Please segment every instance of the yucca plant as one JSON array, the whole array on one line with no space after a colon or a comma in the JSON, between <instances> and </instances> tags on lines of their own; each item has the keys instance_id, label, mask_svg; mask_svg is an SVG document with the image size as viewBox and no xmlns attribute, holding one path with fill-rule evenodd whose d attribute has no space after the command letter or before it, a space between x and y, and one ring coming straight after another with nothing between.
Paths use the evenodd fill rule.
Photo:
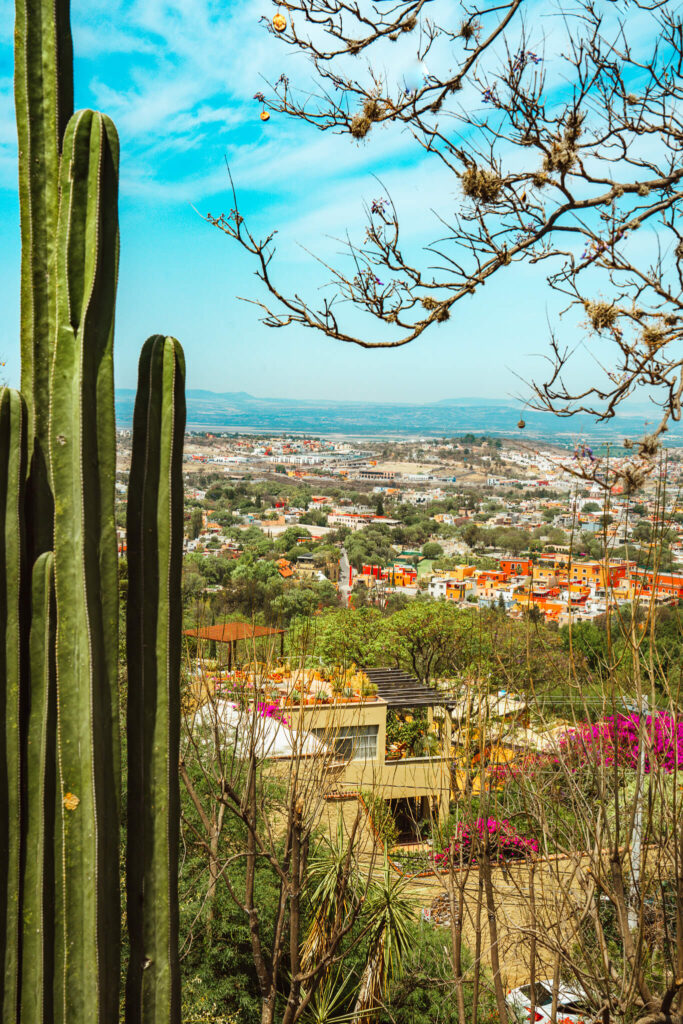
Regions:
<instances>
[{"instance_id":1,"label":"yucca plant","mask_svg":"<svg viewBox=\"0 0 683 1024\"><path fill-rule=\"evenodd\" d=\"M330 840L320 844L310 860L307 878L307 902L313 913L311 924L301 949L301 966L303 971L307 971L320 961L330 945L330 936L347 922L356 913L363 896L363 885L354 851L355 834L350 840L346 837L343 816L339 815L336 833Z\"/></svg>"},{"instance_id":2,"label":"yucca plant","mask_svg":"<svg viewBox=\"0 0 683 1024\"><path fill-rule=\"evenodd\" d=\"M410 924L414 919L417 905L415 896L408 892L410 879L394 874L386 853L380 877L372 879L365 906L364 912L369 922L368 935L369 942L365 965L357 992L354 1010L354 1020L359 1020L387 1000L390 981L401 976L404 959L411 946Z\"/></svg>"},{"instance_id":3,"label":"yucca plant","mask_svg":"<svg viewBox=\"0 0 683 1024\"><path fill-rule=\"evenodd\" d=\"M305 1013L304 1018L306 1024L350 1024L358 1016L353 1012L349 1012L347 1007L352 998L354 983L353 975L344 972L343 968L338 967L336 971L330 972L318 988Z\"/></svg>"}]
</instances>

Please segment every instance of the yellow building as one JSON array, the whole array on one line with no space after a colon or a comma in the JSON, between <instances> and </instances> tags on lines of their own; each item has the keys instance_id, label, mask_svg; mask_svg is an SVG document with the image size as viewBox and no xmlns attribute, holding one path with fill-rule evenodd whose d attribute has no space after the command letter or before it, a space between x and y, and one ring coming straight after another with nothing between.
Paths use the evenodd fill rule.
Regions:
<instances>
[{"instance_id":1,"label":"yellow building","mask_svg":"<svg viewBox=\"0 0 683 1024\"><path fill-rule=\"evenodd\" d=\"M416 809L416 818L434 817L442 820L448 813L451 794L451 721L449 712L439 714L439 726L435 724L434 708L443 708L446 697L397 670L369 670L367 675L378 679L382 696L357 702L338 701L330 704L303 705L287 711L292 727L314 735L340 755L334 783L334 796L348 796L371 793L373 798L388 801L394 806L401 801L410 801ZM387 714L390 709L400 710L421 707L427 708L428 728L440 731L439 749L434 755L425 757L397 756L387 749Z\"/></svg>"},{"instance_id":2,"label":"yellow building","mask_svg":"<svg viewBox=\"0 0 683 1024\"><path fill-rule=\"evenodd\" d=\"M475 566L460 564L451 569L446 569L434 570L432 575L439 578L447 578L459 582L463 581L474 576L477 570Z\"/></svg>"}]
</instances>

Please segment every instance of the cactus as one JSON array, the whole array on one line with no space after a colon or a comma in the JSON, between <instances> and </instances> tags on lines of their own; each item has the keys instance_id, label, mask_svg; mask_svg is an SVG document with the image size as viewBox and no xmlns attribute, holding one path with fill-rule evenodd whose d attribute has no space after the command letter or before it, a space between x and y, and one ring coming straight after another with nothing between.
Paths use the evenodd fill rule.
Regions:
<instances>
[{"instance_id":1,"label":"cactus","mask_svg":"<svg viewBox=\"0 0 683 1024\"><path fill-rule=\"evenodd\" d=\"M118 857L111 854L118 846L118 737L117 648L118 614L117 554L114 517L115 449L113 374L113 326L118 254L117 189L118 141L113 124L101 114L83 110L72 117L66 130L60 177L61 192L57 250L57 331L51 383L49 453L55 507L54 544L57 615L56 662L58 697L58 749L62 818L63 964L65 1017L76 1020L114 1021L118 1005L119 926Z\"/></svg>"},{"instance_id":2,"label":"cactus","mask_svg":"<svg viewBox=\"0 0 683 1024\"><path fill-rule=\"evenodd\" d=\"M21 747L20 728L22 691L24 687L26 629L25 593L23 586L24 556L24 499L27 452L27 417L22 395L5 387L0 392L0 709L3 718L0 728L0 953L2 1022L16 1019L19 991L21 908L20 902L21 826L20 769Z\"/></svg>"},{"instance_id":3,"label":"cactus","mask_svg":"<svg viewBox=\"0 0 683 1024\"><path fill-rule=\"evenodd\" d=\"M21 1019L42 1024L53 1020L54 990L53 986L55 926L55 832L57 780L56 767L56 686L55 653L56 613L54 590L54 557L52 552L45 552L35 561L32 577L32 618L30 630L30 647L31 703L26 754L26 863L23 892L23 930L21 996Z\"/></svg>"},{"instance_id":4,"label":"cactus","mask_svg":"<svg viewBox=\"0 0 683 1024\"><path fill-rule=\"evenodd\" d=\"M179 599L183 527L182 448L185 421L184 358L177 340L153 335L142 348L135 408L129 490L141 500L129 501L127 531L129 573L127 619L128 696L127 727L128 761L128 819L136 825L128 830L127 853L128 922L130 953L126 990L126 1019L128 1023L180 1021L180 984L178 954L178 914L177 895L179 799L177 772L168 772L168 766L179 763L180 703L179 687L182 617Z\"/></svg>"},{"instance_id":5,"label":"cactus","mask_svg":"<svg viewBox=\"0 0 683 1024\"><path fill-rule=\"evenodd\" d=\"M31 532L28 545L33 557L51 547L52 525L52 502L48 474L48 435L49 379L56 326L56 280L54 268L59 196L57 183L64 130L73 110L72 44L69 22L69 0L17 0L15 31L15 99L18 133L22 255L21 264L21 384L28 411L28 447L30 463L29 501L35 512L28 525Z\"/></svg>"},{"instance_id":6,"label":"cactus","mask_svg":"<svg viewBox=\"0 0 683 1024\"><path fill-rule=\"evenodd\" d=\"M19 145L22 252L22 393L0 389L0 969L2 1024L107 1024L118 1019L120 978L119 807L118 579L114 514L115 448L113 333L118 256L118 140L111 120L89 110L73 114L69 0L17 0L15 87ZM154 336L143 347L129 510L135 550L131 575L135 616L129 616L132 697L129 802L143 825L129 849L130 966L127 1017L131 1024L175 1024L180 1014L177 895L180 591L182 544L182 441L184 426L184 361L178 342Z\"/></svg>"}]
</instances>

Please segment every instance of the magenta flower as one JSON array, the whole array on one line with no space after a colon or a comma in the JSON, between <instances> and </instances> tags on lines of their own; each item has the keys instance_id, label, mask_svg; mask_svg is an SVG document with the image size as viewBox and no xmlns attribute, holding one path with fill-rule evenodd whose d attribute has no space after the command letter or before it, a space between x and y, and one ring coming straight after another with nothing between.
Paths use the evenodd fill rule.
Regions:
<instances>
[{"instance_id":1,"label":"magenta flower","mask_svg":"<svg viewBox=\"0 0 683 1024\"><path fill-rule=\"evenodd\" d=\"M478 818L471 829L467 824L460 822L450 843L443 852L434 855L435 864L444 865L452 855L454 861L459 860L461 855L464 860L468 860L473 852L476 860L478 845L473 849L473 841L475 836L482 841L486 840L490 854L494 859L505 860L520 858L538 851L538 842L534 839L519 835L507 819L498 820L494 818Z\"/></svg>"}]
</instances>

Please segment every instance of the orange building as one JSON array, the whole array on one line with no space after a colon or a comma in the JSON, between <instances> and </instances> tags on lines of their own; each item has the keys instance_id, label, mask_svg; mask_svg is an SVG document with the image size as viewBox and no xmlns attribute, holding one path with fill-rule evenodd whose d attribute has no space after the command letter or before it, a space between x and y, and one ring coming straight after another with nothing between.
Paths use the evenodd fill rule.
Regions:
<instances>
[{"instance_id":1,"label":"orange building","mask_svg":"<svg viewBox=\"0 0 683 1024\"><path fill-rule=\"evenodd\" d=\"M656 573L651 570L642 570L636 569L630 574L637 589L637 593L643 596L654 596L659 599L675 601L683 601L683 575Z\"/></svg>"},{"instance_id":2,"label":"orange building","mask_svg":"<svg viewBox=\"0 0 683 1024\"><path fill-rule=\"evenodd\" d=\"M523 575L528 576L532 574L533 564L532 559L503 559L499 561L500 570L508 575Z\"/></svg>"},{"instance_id":3,"label":"orange building","mask_svg":"<svg viewBox=\"0 0 683 1024\"><path fill-rule=\"evenodd\" d=\"M609 561L606 573L604 563L600 561L572 562L569 568L569 578L571 582L576 582L597 587L601 589L612 588L617 588L621 582L636 568L636 563L623 560Z\"/></svg>"}]
</instances>

